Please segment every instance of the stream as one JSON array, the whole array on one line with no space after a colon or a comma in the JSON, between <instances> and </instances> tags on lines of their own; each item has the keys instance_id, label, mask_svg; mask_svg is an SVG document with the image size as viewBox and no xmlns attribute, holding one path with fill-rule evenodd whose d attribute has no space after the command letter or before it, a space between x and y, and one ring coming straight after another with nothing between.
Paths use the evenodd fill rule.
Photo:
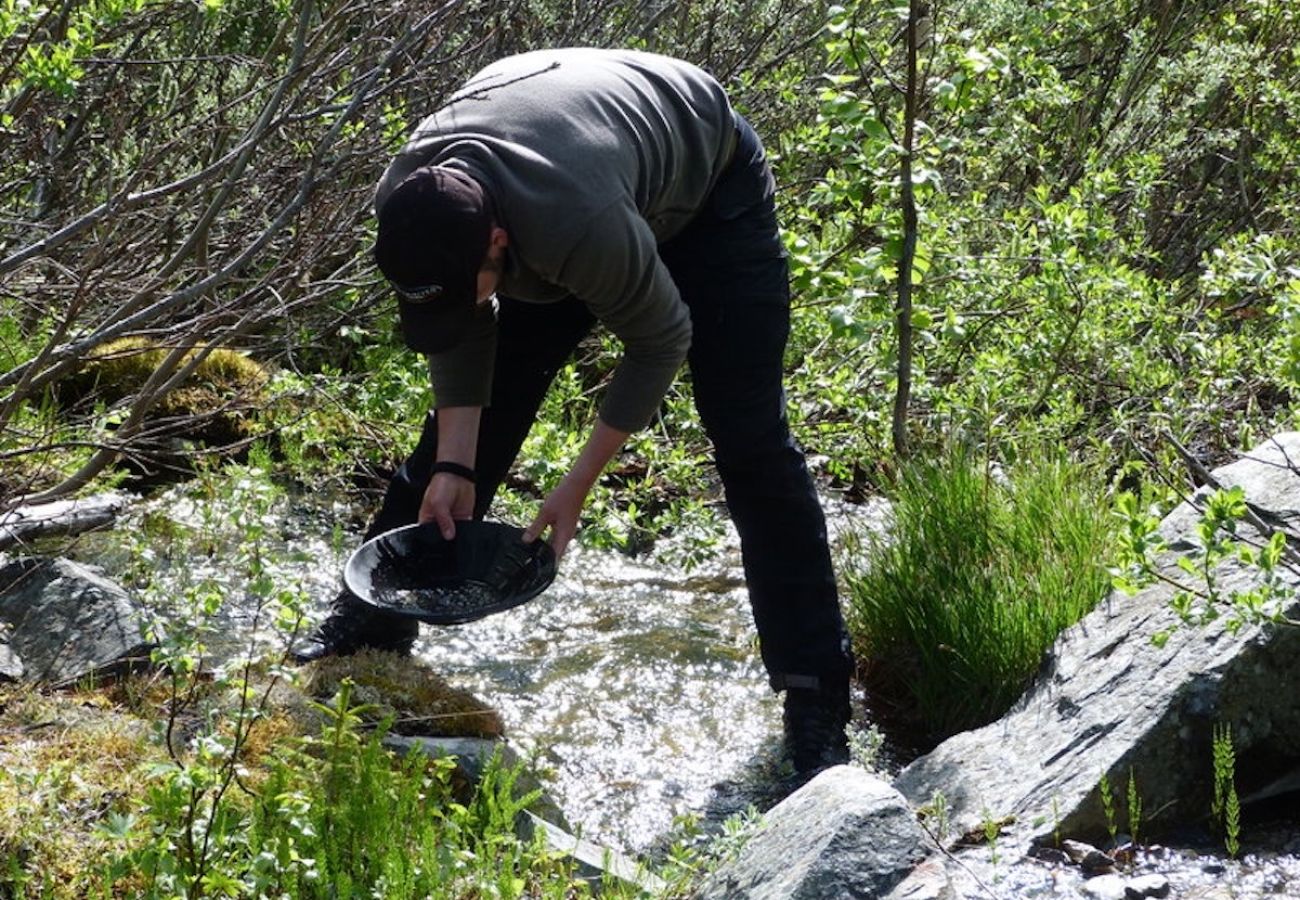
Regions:
<instances>
[{"instance_id":1,"label":"stream","mask_svg":"<svg viewBox=\"0 0 1300 900\"><path fill-rule=\"evenodd\" d=\"M530 603L467 625L423 628L414 652L452 683L471 691L502 714L510 747L536 763L542 784L574 830L589 840L628 854L654 858L682 835L679 819L690 817L708 834L734 814L766 810L788 792L790 770L781 757L780 699L769 691L758 656L734 532L729 530L715 553L693 572L652 559L570 546L554 585ZM134 504L111 532L81 537L75 557L101 565L116 579L147 570L160 594L180 595L186 586L210 579L226 587L230 599L220 612L230 653L271 636L258 632L235 559L249 524L230 515L239 503L181 486ZM1173 888L1171 896L1210 900L1300 896L1300 844L1291 809L1280 820L1248 822L1243 859L1231 860L1201 838L1146 849L1126 876L1159 872ZM314 615L323 615L338 586L343 564L365 526L367 511L325 494L283 498L252 523L274 583L305 589ZM1074 867L1063 870L1032 859L999 861L995 852L977 850L962 855L966 897L1105 898L1101 880L1083 881ZM888 512L883 502L857 506L826 502L833 548L853 529L880 529Z\"/></svg>"},{"instance_id":2,"label":"stream","mask_svg":"<svg viewBox=\"0 0 1300 900\"><path fill-rule=\"evenodd\" d=\"M502 714L510 747L539 766L543 784L572 827L586 839L629 854L652 854L673 837L679 817L695 817L706 829L752 807L765 810L788 791L789 765L781 758L781 701L769 689L757 650L735 533L729 527L721 544L704 564L690 572L664 563L571 545L552 587L528 604L469 624L449 627L423 626L414 653L456 686L468 689ZM185 585L209 578L241 592L230 562L238 540L217 499L207 499L180 485L133 506L109 537L84 538L81 555L117 574L130 565L147 567L163 593L179 594ZM367 511L314 494L281 501L258 521L261 548L278 584L301 584L310 596L312 614L321 616L335 593L346 556L358 545ZM248 606L230 602L222 609L231 653L247 645L255 625ZM827 512L833 540L855 521L880 521L884 504L862 507L830 503ZM134 535L135 550L121 547L121 535Z\"/></svg>"}]
</instances>

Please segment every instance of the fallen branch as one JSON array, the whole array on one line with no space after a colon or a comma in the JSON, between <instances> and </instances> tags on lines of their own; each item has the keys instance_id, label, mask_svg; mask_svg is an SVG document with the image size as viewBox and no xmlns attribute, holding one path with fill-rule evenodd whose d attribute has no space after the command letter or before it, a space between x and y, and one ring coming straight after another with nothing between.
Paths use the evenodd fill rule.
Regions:
<instances>
[{"instance_id":1,"label":"fallen branch","mask_svg":"<svg viewBox=\"0 0 1300 900\"><path fill-rule=\"evenodd\" d=\"M112 492L82 499L66 500L22 506L0 515L0 550L26 543L34 539L57 534L74 535L104 527L112 523L129 498L121 492Z\"/></svg>"}]
</instances>

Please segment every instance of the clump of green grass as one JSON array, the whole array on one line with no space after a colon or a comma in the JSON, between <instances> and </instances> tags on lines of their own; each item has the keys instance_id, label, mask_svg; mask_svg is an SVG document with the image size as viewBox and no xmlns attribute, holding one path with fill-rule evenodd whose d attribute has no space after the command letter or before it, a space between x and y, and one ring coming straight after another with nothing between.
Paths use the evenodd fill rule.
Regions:
<instances>
[{"instance_id":1,"label":"clump of green grass","mask_svg":"<svg viewBox=\"0 0 1300 900\"><path fill-rule=\"evenodd\" d=\"M876 696L922 728L926 739L936 741L956 732L984 724L1005 712L1024 690L1057 634L1091 609L1107 592L1108 515L1099 478L1092 471L1051 453L1030 454L1003 475L964 449L952 449L937 461L916 461L901 471L894 500L894 521L888 535L860 535L853 543L845 568L849 591L849 625L866 678Z\"/></svg>"}]
</instances>

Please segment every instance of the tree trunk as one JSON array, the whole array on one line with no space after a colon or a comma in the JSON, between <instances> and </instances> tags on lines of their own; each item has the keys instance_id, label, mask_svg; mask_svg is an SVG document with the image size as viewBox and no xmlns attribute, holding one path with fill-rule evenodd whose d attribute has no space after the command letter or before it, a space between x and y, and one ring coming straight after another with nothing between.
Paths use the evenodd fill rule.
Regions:
<instances>
[{"instance_id":1,"label":"tree trunk","mask_svg":"<svg viewBox=\"0 0 1300 900\"><path fill-rule=\"evenodd\" d=\"M896 309L897 351L896 390L893 409L892 432L895 455L901 458L908 454L907 420L911 389L912 367L912 273L917 243L918 219L913 182L913 164L917 111L919 104L919 93L917 63L918 23L924 5L918 0L910 0L906 36L906 75L903 147L900 171L903 224L903 240L898 262L898 293Z\"/></svg>"}]
</instances>

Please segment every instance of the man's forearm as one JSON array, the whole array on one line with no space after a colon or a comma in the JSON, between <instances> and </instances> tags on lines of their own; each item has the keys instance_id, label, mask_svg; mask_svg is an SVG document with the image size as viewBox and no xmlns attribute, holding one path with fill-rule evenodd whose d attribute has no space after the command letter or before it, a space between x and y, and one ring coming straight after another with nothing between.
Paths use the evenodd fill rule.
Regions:
<instances>
[{"instance_id":1,"label":"man's forearm","mask_svg":"<svg viewBox=\"0 0 1300 900\"><path fill-rule=\"evenodd\" d=\"M618 451L629 434L598 420L582 451L566 476L546 498L536 517L525 531L524 538L529 541L539 538L548 527L551 531L550 543L558 558L563 556L565 549L576 532L581 511L590 490L608 463Z\"/></svg>"},{"instance_id":2,"label":"man's forearm","mask_svg":"<svg viewBox=\"0 0 1300 900\"><path fill-rule=\"evenodd\" d=\"M587 492L594 485L608 463L618 453L630 433L615 428L598 419L593 431L570 471L570 476Z\"/></svg>"},{"instance_id":3,"label":"man's forearm","mask_svg":"<svg viewBox=\"0 0 1300 900\"><path fill-rule=\"evenodd\" d=\"M471 468L475 466L478 435L482 408L477 406L439 408L436 412L438 427L437 461L455 462Z\"/></svg>"}]
</instances>

